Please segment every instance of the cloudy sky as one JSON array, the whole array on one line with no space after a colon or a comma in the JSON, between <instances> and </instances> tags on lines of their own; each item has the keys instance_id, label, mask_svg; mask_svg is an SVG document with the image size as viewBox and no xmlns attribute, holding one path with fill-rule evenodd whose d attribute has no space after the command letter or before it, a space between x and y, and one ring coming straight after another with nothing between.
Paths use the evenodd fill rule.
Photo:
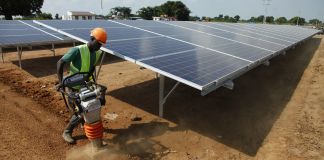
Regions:
<instances>
[{"instance_id":1,"label":"cloudy sky","mask_svg":"<svg viewBox=\"0 0 324 160\"><path fill-rule=\"evenodd\" d=\"M265 8L262 0L183 0L182 2L188 6L192 13L190 14L193 16L206 16L213 17L217 16L221 14L232 16L239 15L244 19L248 19L252 16L257 16L265 14ZM68 11L91 11L97 14L107 14L110 9L117 6L122 6L131 7L133 14L142 7L153 6L160 5L168 0L103 0L103 9L101 9L101 0L44 0L42 11L45 12L50 12L53 16L57 13L60 15L64 15ZM317 18L324 21L324 0L272 0L268 8L268 15L272 15L275 17L284 16L288 18L299 15L306 18L308 20L313 18Z\"/></svg>"}]
</instances>

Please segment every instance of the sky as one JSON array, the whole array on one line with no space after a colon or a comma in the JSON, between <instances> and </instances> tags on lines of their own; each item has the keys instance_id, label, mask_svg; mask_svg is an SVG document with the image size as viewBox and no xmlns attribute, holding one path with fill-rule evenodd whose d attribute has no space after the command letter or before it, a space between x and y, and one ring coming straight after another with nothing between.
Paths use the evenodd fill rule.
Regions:
<instances>
[{"instance_id":1,"label":"sky","mask_svg":"<svg viewBox=\"0 0 324 160\"><path fill-rule=\"evenodd\" d=\"M244 19L249 19L253 16L265 15L265 7L262 0L184 0L182 1L191 11L191 16L202 16L215 17L220 14L232 16L239 15ZM119 6L132 7L132 14L143 7L160 5L166 2L168 0L102 0L103 4L103 9L101 9L101 0L45 0L41 11L50 13L54 16L57 12L61 16L67 14L67 11L90 11L99 14L108 14L109 10L114 7ZM270 3L267 7L267 15L271 15L275 17L279 17L283 16L289 18L296 16L300 16L305 18L308 20L316 18L324 22L324 0L271 0Z\"/></svg>"}]
</instances>

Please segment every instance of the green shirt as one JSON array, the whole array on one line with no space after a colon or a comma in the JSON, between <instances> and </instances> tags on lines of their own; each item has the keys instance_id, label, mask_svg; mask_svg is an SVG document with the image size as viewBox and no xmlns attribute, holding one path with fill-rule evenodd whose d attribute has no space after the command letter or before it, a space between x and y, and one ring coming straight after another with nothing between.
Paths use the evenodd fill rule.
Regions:
<instances>
[{"instance_id":1,"label":"green shirt","mask_svg":"<svg viewBox=\"0 0 324 160\"><path fill-rule=\"evenodd\" d=\"M78 47L74 47L70 49L62 58L63 61L68 63L72 62L75 67L79 70L81 69L81 63L82 63L80 51ZM91 52L90 57L90 66L94 66L94 65L96 61L96 52Z\"/></svg>"}]
</instances>

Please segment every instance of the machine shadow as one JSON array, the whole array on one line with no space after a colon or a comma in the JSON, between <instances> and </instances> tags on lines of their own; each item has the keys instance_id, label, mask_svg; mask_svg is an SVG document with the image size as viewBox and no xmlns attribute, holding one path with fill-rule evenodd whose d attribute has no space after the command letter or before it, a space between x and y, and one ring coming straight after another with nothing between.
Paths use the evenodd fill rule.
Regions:
<instances>
[{"instance_id":1,"label":"machine shadow","mask_svg":"<svg viewBox=\"0 0 324 160\"><path fill-rule=\"evenodd\" d=\"M287 52L284 56L278 56L271 60L270 66L261 66L254 69L234 80L235 86L234 90L229 90L224 88L220 88L204 97L200 96L200 92L190 87L181 84L168 99L164 108L164 118L177 124L178 130L185 130L189 129L209 138L240 151L251 156L255 156L262 144L265 138L291 98L305 70L310 62L321 42L321 38L312 38L302 45L296 46L296 48ZM109 95L139 108L153 114L158 115L158 80L154 79L149 81L115 90L108 92ZM167 79L166 84L167 88L171 88L171 84L175 83L173 80Z\"/></svg>"},{"instance_id":2,"label":"machine shadow","mask_svg":"<svg viewBox=\"0 0 324 160\"><path fill-rule=\"evenodd\" d=\"M35 77L40 78L55 74L57 73L56 66L57 68L57 61L63 56L51 56L47 57L43 57L27 59L22 59L21 61L22 65L22 69L29 73ZM108 54L106 54L103 64L103 65L125 61L115 56ZM11 62L19 67L19 61L17 60L13 61ZM29 53L24 53L27 54Z\"/></svg>"}]
</instances>

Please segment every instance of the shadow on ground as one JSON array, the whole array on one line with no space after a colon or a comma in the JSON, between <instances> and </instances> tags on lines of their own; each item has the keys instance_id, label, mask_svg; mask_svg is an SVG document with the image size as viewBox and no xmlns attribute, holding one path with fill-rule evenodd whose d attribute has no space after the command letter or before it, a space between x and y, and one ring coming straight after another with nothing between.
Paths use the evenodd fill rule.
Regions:
<instances>
[{"instance_id":1,"label":"shadow on ground","mask_svg":"<svg viewBox=\"0 0 324 160\"><path fill-rule=\"evenodd\" d=\"M235 90L230 90L221 88L204 97L200 96L200 92L190 87L181 84L168 99L165 105L164 112L164 118L178 124L177 129L189 129L211 138L230 147L241 151L251 156L255 155L274 124L289 101L293 94L304 72L312 58L321 41L321 38L312 38L308 42L298 46L293 50L288 51L285 57L281 55L271 60L270 67L261 66L249 72L235 80ZM108 92L108 94L125 102L151 113L158 115L158 80L151 80L135 85ZM170 88L174 81L168 79L167 84ZM147 128L141 128L144 130L150 130Z\"/></svg>"},{"instance_id":2,"label":"shadow on ground","mask_svg":"<svg viewBox=\"0 0 324 160\"><path fill-rule=\"evenodd\" d=\"M22 62L21 60L22 65L22 69L29 73L35 77L39 78L44 77L58 73L57 72L56 68L57 66L57 61L63 56L55 56L43 57L27 59L23 59L23 56L22 57ZM107 64L116 63L124 60L112 55L106 54L106 56L104 60L103 65ZM11 62L19 67L19 61L17 60L13 61ZM28 51L27 53L23 53L24 56L24 54L28 54Z\"/></svg>"}]
</instances>

